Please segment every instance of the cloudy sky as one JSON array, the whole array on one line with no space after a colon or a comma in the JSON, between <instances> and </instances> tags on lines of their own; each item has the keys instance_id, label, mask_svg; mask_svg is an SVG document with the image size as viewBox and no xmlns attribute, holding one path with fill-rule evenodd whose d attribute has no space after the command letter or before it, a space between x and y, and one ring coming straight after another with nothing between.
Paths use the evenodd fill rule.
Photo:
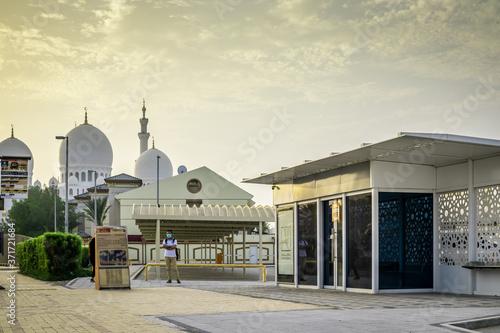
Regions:
<instances>
[{"instance_id":1,"label":"cloudy sky","mask_svg":"<svg viewBox=\"0 0 500 333\"><path fill-rule=\"evenodd\" d=\"M175 169L182 164L190 170L205 165L254 194L258 204L273 204L269 186L238 184L241 179L326 156L331 152L351 150L366 142L376 142L394 137L400 132L439 132L500 139L500 2L496 0L476 1L394 1L372 0L359 1L271 0L59 0L2 0L0 4L0 141L10 136L10 125L14 124L15 136L31 148L35 161L34 178L46 184L51 176L58 176L58 141L53 137L65 134L84 119L84 106L88 109L89 122L106 133L114 149L113 175L123 172L133 175L134 162L138 156L142 98L146 99L148 130L155 139L155 145L169 156Z\"/></svg>"}]
</instances>

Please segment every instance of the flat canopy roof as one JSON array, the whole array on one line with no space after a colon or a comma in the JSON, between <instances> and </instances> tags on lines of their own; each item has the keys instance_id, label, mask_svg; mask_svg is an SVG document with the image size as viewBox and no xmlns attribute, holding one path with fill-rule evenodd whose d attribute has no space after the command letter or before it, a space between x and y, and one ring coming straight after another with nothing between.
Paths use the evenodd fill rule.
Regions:
<instances>
[{"instance_id":1,"label":"flat canopy roof","mask_svg":"<svg viewBox=\"0 0 500 333\"><path fill-rule=\"evenodd\" d=\"M167 230L172 229L175 238L179 240L202 240L222 237L224 235L228 235L233 232L237 233L245 228L249 230L259 227L259 222L275 222L274 209L269 206L220 206L202 205L199 207L190 207L186 205L165 205L158 207L155 205L134 205L133 208L132 218L136 220L136 224L139 228L144 238L148 240L154 240L156 236L156 230L157 220L160 220L160 238L164 238Z\"/></svg>"},{"instance_id":2,"label":"flat canopy roof","mask_svg":"<svg viewBox=\"0 0 500 333\"><path fill-rule=\"evenodd\" d=\"M360 148L341 153L337 153L330 156L291 167L283 168L277 171L265 174L252 178L243 178L242 183L273 184L278 184L304 177L324 172L370 161L380 161L424 165L437 167L461 163L470 159L475 160L500 155L500 140L471 137L446 134L414 133L402 132L395 138L377 143L364 145Z\"/></svg>"}]
</instances>

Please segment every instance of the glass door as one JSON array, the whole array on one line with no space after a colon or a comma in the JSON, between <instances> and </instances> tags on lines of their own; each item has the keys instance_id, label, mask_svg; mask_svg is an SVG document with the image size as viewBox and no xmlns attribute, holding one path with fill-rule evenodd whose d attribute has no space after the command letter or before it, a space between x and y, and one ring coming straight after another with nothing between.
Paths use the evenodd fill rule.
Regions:
<instances>
[{"instance_id":1,"label":"glass door","mask_svg":"<svg viewBox=\"0 0 500 333\"><path fill-rule=\"evenodd\" d=\"M342 260L343 256L342 249L343 244L342 233L342 199L334 199L324 203L324 233L325 237L324 242L324 286L331 286L335 288L342 287L342 277L343 273Z\"/></svg>"}]
</instances>

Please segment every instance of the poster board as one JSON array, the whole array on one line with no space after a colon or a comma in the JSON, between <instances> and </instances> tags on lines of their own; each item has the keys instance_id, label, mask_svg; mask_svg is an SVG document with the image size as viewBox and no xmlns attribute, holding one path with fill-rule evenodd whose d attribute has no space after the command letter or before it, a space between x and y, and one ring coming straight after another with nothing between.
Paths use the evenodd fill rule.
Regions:
<instances>
[{"instance_id":1,"label":"poster board","mask_svg":"<svg viewBox=\"0 0 500 333\"><path fill-rule=\"evenodd\" d=\"M23 199L27 198L28 188L28 165L29 157L12 157L2 156L0 159L1 172L0 173L0 179L1 187L0 196L16 199Z\"/></svg>"},{"instance_id":2,"label":"poster board","mask_svg":"<svg viewBox=\"0 0 500 333\"><path fill-rule=\"evenodd\" d=\"M96 228L95 236L96 252L96 280L95 285L96 289L126 288L130 288L130 277L128 255L128 240L126 227L122 226L100 226Z\"/></svg>"},{"instance_id":3,"label":"poster board","mask_svg":"<svg viewBox=\"0 0 500 333\"><path fill-rule=\"evenodd\" d=\"M283 275L294 275L293 267L294 269L294 242L293 231L294 209L288 209L286 210L278 211L278 238L279 242L278 247L278 259L277 263L278 267L278 274Z\"/></svg>"}]
</instances>

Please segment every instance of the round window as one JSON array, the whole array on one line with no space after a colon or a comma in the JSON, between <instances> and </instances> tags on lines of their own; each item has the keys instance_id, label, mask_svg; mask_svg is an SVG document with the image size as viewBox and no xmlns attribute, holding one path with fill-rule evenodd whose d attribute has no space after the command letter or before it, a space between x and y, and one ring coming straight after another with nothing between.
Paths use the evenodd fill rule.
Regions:
<instances>
[{"instance_id":1,"label":"round window","mask_svg":"<svg viewBox=\"0 0 500 333\"><path fill-rule=\"evenodd\" d=\"M187 183L187 188L189 192L193 193L197 193L201 190L202 186L201 182L197 179L190 179Z\"/></svg>"}]
</instances>

